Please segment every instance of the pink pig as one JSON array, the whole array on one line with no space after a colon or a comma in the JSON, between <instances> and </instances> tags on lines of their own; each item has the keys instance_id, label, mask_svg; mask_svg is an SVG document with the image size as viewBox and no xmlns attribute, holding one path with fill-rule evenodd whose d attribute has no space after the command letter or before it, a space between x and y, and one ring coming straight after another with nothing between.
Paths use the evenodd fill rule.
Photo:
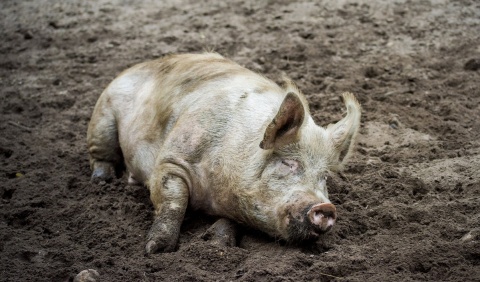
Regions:
<instances>
[{"instance_id":1,"label":"pink pig","mask_svg":"<svg viewBox=\"0 0 480 282\"><path fill-rule=\"evenodd\" d=\"M121 73L104 91L96 104L88 130L88 148L93 181L107 180L113 178L115 167L123 161L130 175L130 182L136 181L148 186L155 211L154 221L149 234L145 252L172 251L176 247L181 226L187 206L223 218L218 225L227 226L236 222L258 229L272 236L289 241L315 239L334 225L337 216L335 206L329 202L326 181L329 171L339 171L350 155L360 123L361 110L358 102L350 92L342 94L348 113L342 120L325 128L316 125L311 117L306 99L288 79L283 87L217 54L216 53L173 55L137 65Z\"/></svg>"}]
</instances>

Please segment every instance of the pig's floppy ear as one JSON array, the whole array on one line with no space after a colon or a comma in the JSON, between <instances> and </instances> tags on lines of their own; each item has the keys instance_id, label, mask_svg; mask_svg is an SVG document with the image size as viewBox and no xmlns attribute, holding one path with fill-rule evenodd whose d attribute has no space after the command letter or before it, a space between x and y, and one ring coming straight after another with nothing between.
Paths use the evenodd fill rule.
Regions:
<instances>
[{"instance_id":1,"label":"pig's floppy ear","mask_svg":"<svg viewBox=\"0 0 480 282\"><path fill-rule=\"evenodd\" d=\"M265 149L269 149L278 148L291 143L298 141L299 130L304 121L305 113L304 107L298 95L291 92L289 92L283 101L278 112L275 117L266 129L263 140L260 144L260 148Z\"/></svg>"},{"instance_id":2,"label":"pig's floppy ear","mask_svg":"<svg viewBox=\"0 0 480 282\"><path fill-rule=\"evenodd\" d=\"M343 100L347 109L347 115L341 120L334 124L330 124L327 129L327 132L329 137L333 143L336 155L338 155L338 164L333 165L339 169L341 169L351 152L360 124L361 108L357 100L352 93L343 93Z\"/></svg>"}]
</instances>

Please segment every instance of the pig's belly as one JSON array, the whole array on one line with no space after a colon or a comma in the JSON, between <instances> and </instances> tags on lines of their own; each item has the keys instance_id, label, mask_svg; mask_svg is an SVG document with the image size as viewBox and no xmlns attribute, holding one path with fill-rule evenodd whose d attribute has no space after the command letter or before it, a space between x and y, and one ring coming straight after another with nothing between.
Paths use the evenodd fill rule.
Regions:
<instances>
[{"instance_id":1,"label":"pig's belly","mask_svg":"<svg viewBox=\"0 0 480 282\"><path fill-rule=\"evenodd\" d=\"M150 177L152 173L155 162L156 157L156 153L151 144L147 144L145 141L140 141L135 145L136 149L129 153L128 160L125 156L125 164L129 173L131 173L133 178L137 181L145 184L145 183Z\"/></svg>"},{"instance_id":2,"label":"pig's belly","mask_svg":"<svg viewBox=\"0 0 480 282\"><path fill-rule=\"evenodd\" d=\"M155 86L155 79L151 77L148 73L136 70L131 70L123 74L112 82L106 91L115 115L119 142L123 155L125 164L129 173L133 174L134 179L139 182L144 183L148 180L153 170L159 150L158 133L162 130L161 126L153 122L159 109L157 109L152 101L156 99L154 90Z\"/></svg>"},{"instance_id":3,"label":"pig's belly","mask_svg":"<svg viewBox=\"0 0 480 282\"><path fill-rule=\"evenodd\" d=\"M148 138L149 129L142 127L142 123L128 123L128 116L125 116L124 120L119 122L119 127L124 129L119 131L119 139L127 171L132 174L132 177L138 182L145 184L151 176L159 150L160 144Z\"/></svg>"}]
</instances>

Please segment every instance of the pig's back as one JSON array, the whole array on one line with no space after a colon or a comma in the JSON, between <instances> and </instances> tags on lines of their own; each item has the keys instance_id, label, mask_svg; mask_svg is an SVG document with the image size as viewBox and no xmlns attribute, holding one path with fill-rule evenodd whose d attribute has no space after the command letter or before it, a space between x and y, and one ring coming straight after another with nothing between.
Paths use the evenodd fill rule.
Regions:
<instances>
[{"instance_id":1,"label":"pig's back","mask_svg":"<svg viewBox=\"0 0 480 282\"><path fill-rule=\"evenodd\" d=\"M190 158L189 154L196 155L212 149L211 147L226 146L225 142L244 142L240 140L225 140L224 136L230 131L239 134L248 134L241 131L261 126L273 114L283 98L279 93L283 92L275 83L238 65L217 54L207 53L194 55L190 54L169 56L161 59L140 64L128 69L117 77L106 90L104 94L110 98L116 117L120 144L128 170L141 182L148 180L159 154L165 151L172 153L181 152L186 160ZM228 144L228 148L233 148L233 144Z\"/></svg>"}]
</instances>

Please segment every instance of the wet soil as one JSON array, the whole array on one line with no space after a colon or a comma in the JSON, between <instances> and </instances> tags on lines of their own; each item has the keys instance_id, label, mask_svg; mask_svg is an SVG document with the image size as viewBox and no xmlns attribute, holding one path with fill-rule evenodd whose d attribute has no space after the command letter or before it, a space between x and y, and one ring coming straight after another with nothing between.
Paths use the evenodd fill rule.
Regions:
<instances>
[{"instance_id":1,"label":"wet soil","mask_svg":"<svg viewBox=\"0 0 480 282\"><path fill-rule=\"evenodd\" d=\"M0 275L0 281L71 281L83 269L96 269L101 281L480 281L480 2L472 0L375 1L357 0L327 1L139 1L118 0L84 1L7 1L0 2ZM108 183L92 184L86 149L86 130L94 104L100 93L119 72L136 63L176 52L197 52L214 50L278 82L283 72L291 77L306 95L316 121L323 125L339 120L342 114L341 91L352 91L363 105L362 129L353 158L342 174L334 175L329 180L330 196L339 213L337 225L314 244L288 245L246 228L236 247L219 247L201 238L214 219L198 213L189 213L183 224L178 251L171 253L144 256L145 237L154 216L146 187L127 185L126 177Z\"/></svg>"}]
</instances>

